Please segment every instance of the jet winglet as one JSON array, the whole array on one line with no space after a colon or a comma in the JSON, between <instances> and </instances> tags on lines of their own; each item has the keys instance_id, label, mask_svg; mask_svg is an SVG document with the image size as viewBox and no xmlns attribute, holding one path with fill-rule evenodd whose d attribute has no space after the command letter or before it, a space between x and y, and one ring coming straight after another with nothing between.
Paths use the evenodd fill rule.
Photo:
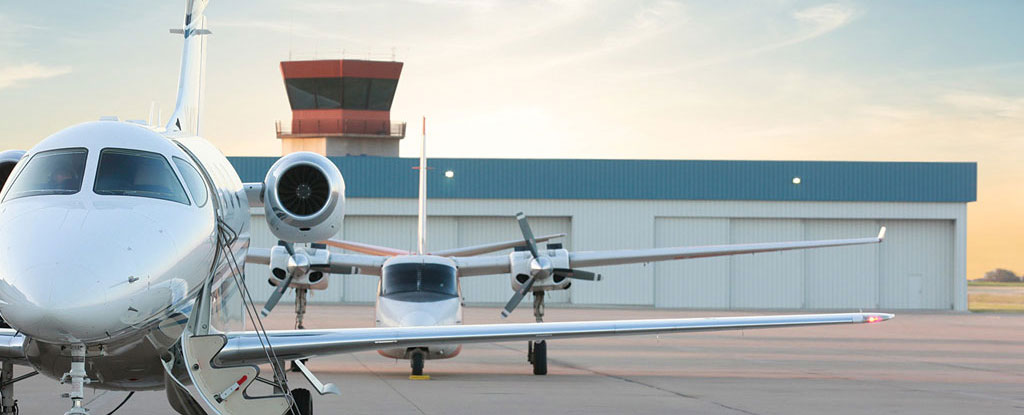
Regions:
<instances>
[{"instance_id":1,"label":"jet winglet","mask_svg":"<svg viewBox=\"0 0 1024 415\"><path fill-rule=\"evenodd\" d=\"M882 226L877 237L877 238L880 242L884 240L886 232L886 227L884 226Z\"/></svg>"}]
</instances>

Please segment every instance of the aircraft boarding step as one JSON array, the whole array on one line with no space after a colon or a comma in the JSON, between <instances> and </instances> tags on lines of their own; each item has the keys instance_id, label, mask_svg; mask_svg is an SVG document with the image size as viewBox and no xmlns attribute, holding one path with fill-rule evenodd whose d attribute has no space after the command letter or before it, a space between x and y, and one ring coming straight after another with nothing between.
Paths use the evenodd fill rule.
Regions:
<instances>
[{"instance_id":1,"label":"aircraft boarding step","mask_svg":"<svg viewBox=\"0 0 1024 415\"><path fill-rule=\"evenodd\" d=\"M182 336L182 352L187 368L188 374L204 402L220 415L282 415L289 411L291 403L289 398L283 394L256 397L250 396L245 391L258 378L259 368L253 365L230 367L217 367L212 361L226 343L226 337L219 335L203 335L189 336Z\"/></svg>"}]
</instances>

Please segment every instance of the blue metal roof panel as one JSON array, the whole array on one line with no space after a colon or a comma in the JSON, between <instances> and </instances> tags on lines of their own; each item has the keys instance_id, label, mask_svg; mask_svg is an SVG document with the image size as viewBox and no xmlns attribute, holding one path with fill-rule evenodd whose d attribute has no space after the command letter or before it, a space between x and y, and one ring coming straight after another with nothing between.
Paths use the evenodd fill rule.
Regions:
<instances>
[{"instance_id":1,"label":"blue metal roof panel","mask_svg":"<svg viewBox=\"0 0 1024 415\"><path fill-rule=\"evenodd\" d=\"M942 202L970 202L976 200L977 163L899 162L647 160L511 159L439 159L429 159L428 198L486 199L582 199L825 201ZM416 158L365 157L331 157L345 177L348 197L365 198L416 198L417 184ZM229 157L244 182L260 182L277 157ZM443 175L448 169L455 173L451 180ZM793 177L801 177L801 184L793 184Z\"/></svg>"}]
</instances>

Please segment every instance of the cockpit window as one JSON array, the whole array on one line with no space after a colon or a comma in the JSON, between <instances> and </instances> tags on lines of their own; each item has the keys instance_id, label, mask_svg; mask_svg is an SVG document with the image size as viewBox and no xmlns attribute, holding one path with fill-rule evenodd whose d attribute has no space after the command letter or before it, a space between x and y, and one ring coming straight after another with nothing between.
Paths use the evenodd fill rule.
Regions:
<instances>
[{"instance_id":1,"label":"cockpit window","mask_svg":"<svg viewBox=\"0 0 1024 415\"><path fill-rule=\"evenodd\" d=\"M426 292L448 296L457 296L457 282L456 271L454 267L438 264L405 263L386 266L383 270L381 290L381 295L386 296L403 293L416 292Z\"/></svg>"},{"instance_id":2,"label":"cockpit window","mask_svg":"<svg viewBox=\"0 0 1024 415\"><path fill-rule=\"evenodd\" d=\"M182 186L167 160L161 154L157 153L134 150L116 149L103 149L100 154L94 190L98 195L139 196L167 200L185 204L190 204Z\"/></svg>"},{"instance_id":3,"label":"cockpit window","mask_svg":"<svg viewBox=\"0 0 1024 415\"><path fill-rule=\"evenodd\" d=\"M27 196L46 195L64 195L76 193L80 191L84 175L88 150L79 148L46 151L35 154L18 176L13 183L6 199L14 199Z\"/></svg>"},{"instance_id":4,"label":"cockpit window","mask_svg":"<svg viewBox=\"0 0 1024 415\"><path fill-rule=\"evenodd\" d=\"M201 207L205 205L208 199L208 193L206 184L196 169L186 161L177 157L172 157L174 162L182 176L197 206Z\"/></svg>"}]
</instances>

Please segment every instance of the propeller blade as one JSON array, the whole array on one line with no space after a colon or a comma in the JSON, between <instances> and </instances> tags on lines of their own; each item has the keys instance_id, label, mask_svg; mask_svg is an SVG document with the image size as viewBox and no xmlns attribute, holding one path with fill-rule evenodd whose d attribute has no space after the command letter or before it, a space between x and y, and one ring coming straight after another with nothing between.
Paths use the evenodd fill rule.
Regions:
<instances>
[{"instance_id":1,"label":"propeller blade","mask_svg":"<svg viewBox=\"0 0 1024 415\"><path fill-rule=\"evenodd\" d=\"M531 289L534 283L535 279L531 276L514 294L501 312L502 318L507 318L510 314L521 302L525 296Z\"/></svg>"},{"instance_id":2,"label":"propeller blade","mask_svg":"<svg viewBox=\"0 0 1024 415\"><path fill-rule=\"evenodd\" d=\"M518 222L528 248L534 258L539 257L538 249L536 243L534 235L528 223L525 215L522 211L516 214L516 218Z\"/></svg>"},{"instance_id":3,"label":"propeller blade","mask_svg":"<svg viewBox=\"0 0 1024 415\"><path fill-rule=\"evenodd\" d=\"M289 272L284 281L279 282L275 290L268 299L260 313L263 317L267 317L272 310L278 303L289 287L294 275Z\"/></svg>"},{"instance_id":4,"label":"propeller blade","mask_svg":"<svg viewBox=\"0 0 1024 415\"><path fill-rule=\"evenodd\" d=\"M601 274L599 274L583 270L570 269L562 268L556 268L554 271L554 275L572 279L584 280L591 281L600 281L602 277Z\"/></svg>"},{"instance_id":5,"label":"propeller blade","mask_svg":"<svg viewBox=\"0 0 1024 415\"><path fill-rule=\"evenodd\" d=\"M289 254L289 255L294 256L295 254L294 247L292 243L287 242L280 240L279 239L278 244L279 246L283 246Z\"/></svg>"}]
</instances>

